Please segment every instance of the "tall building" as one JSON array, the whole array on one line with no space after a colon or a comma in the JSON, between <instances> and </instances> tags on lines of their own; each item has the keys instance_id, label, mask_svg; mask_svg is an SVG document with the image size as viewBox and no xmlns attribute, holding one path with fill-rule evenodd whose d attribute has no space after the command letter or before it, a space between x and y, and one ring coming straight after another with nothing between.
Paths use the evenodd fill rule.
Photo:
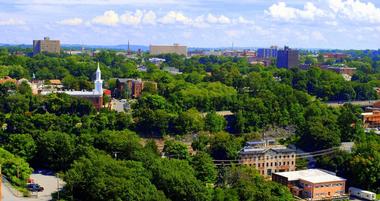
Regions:
<instances>
[{"instance_id":1,"label":"tall building","mask_svg":"<svg viewBox=\"0 0 380 201\"><path fill-rule=\"evenodd\" d=\"M187 46L183 46L178 44L175 44L171 45L150 45L150 53L151 55L168 54L172 53L175 54L187 56L188 52Z\"/></svg>"},{"instance_id":2,"label":"tall building","mask_svg":"<svg viewBox=\"0 0 380 201\"><path fill-rule=\"evenodd\" d=\"M269 48L259 48L257 51L257 57L262 59L266 59L275 58L277 57L277 53L278 51L277 46L273 46Z\"/></svg>"},{"instance_id":3,"label":"tall building","mask_svg":"<svg viewBox=\"0 0 380 201\"><path fill-rule=\"evenodd\" d=\"M50 38L49 37L45 37L44 40L33 40L33 55L36 55L43 52L60 54L60 41L58 40L50 40Z\"/></svg>"},{"instance_id":4,"label":"tall building","mask_svg":"<svg viewBox=\"0 0 380 201\"><path fill-rule=\"evenodd\" d=\"M277 55L277 67L280 68L295 68L299 66L299 51L297 50L290 49L289 47L285 46L283 50L278 50Z\"/></svg>"},{"instance_id":5,"label":"tall building","mask_svg":"<svg viewBox=\"0 0 380 201\"><path fill-rule=\"evenodd\" d=\"M336 176L332 173L324 170L316 169L310 169L306 170L285 172L272 173L272 181L285 185L289 188L293 195L312 201L331 200L342 200L347 197L345 191L346 179Z\"/></svg>"},{"instance_id":6,"label":"tall building","mask_svg":"<svg viewBox=\"0 0 380 201\"><path fill-rule=\"evenodd\" d=\"M248 142L244 148L240 153L240 164L242 164L255 167L259 172L262 176L269 176L273 174L271 173L277 172L294 171L296 168L296 154L295 150L290 149L283 146L275 145L275 140L264 140Z\"/></svg>"}]
</instances>

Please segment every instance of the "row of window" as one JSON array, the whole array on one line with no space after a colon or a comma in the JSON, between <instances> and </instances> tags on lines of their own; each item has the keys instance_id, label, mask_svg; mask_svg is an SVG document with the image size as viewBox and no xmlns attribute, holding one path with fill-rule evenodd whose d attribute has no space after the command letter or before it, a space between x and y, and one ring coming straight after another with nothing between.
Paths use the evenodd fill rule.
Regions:
<instances>
[{"instance_id":1,"label":"row of window","mask_svg":"<svg viewBox=\"0 0 380 201\"><path fill-rule=\"evenodd\" d=\"M266 167L273 167L273 163L274 165L275 166L279 166L288 165L292 164L290 165L294 165L294 161L289 162L289 161L285 162L273 162L275 163L271 162L270 163L268 162L266 163ZM265 165L265 163L257 163L257 165L255 164L249 164L249 166L251 166L264 167Z\"/></svg>"},{"instance_id":2,"label":"row of window","mask_svg":"<svg viewBox=\"0 0 380 201\"><path fill-rule=\"evenodd\" d=\"M336 183L334 184L327 184L315 185L315 188L332 187L336 187L343 186L343 184L341 183Z\"/></svg>"},{"instance_id":3,"label":"row of window","mask_svg":"<svg viewBox=\"0 0 380 201\"><path fill-rule=\"evenodd\" d=\"M326 196L326 195L330 196L330 192L328 193L316 193L315 196L317 197ZM336 190L335 195L340 195L344 194L344 191L342 190L338 191L337 192Z\"/></svg>"},{"instance_id":4,"label":"row of window","mask_svg":"<svg viewBox=\"0 0 380 201\"><path fill-rule=\"evenodd\" d=\"M283 155L285 156L279 155L281 156L269 156L271 157L267 156L266 159L266 160L275 159L279 158L277 159L285 158L283 159L289 158L293 158L296 156L294 155ZM248 156L244 158L246 159L257 160L255 159L260 160L265 159L265 157L258 156L258 157L255 156L251 157Z\"/></svg>"}]
</instances>

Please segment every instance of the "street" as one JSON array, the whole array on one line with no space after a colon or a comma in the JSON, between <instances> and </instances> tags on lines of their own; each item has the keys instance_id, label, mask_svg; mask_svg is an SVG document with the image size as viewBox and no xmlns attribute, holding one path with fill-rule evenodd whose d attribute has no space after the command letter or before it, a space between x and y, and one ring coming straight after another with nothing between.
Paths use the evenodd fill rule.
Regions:
<instances>
[{"instance_id":1,"label":"street","mask_svg":"<svg viewBox=\"0 0 380 201\"><path fill-rule=\"evenodd\" d=\"M3 184L5 183L2 184L3 196L3 201L48 201L52 199L51 194L57 191L58 182L57 177L49 175L36 174L32 174L31 177L34 181L34 182L40 184L43 188L44 186L44 190L43 192L35 193L31 194L34 196L30 197L17 197L9 190L10 189ZM59 184L61 189L63 187L64 183L61 179L59 179Z\"/></svg>"}]
</instances>

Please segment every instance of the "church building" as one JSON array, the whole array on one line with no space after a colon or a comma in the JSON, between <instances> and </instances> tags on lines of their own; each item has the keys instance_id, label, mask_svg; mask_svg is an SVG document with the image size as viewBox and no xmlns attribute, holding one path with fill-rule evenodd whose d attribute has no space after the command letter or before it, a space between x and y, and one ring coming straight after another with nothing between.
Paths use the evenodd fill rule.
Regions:
<instances>
[{"instance_id":1,"label":"church building","mask_svg":"<svg viewBox=\"0 0 380 201\"><path fill-rule=\"evenodd\" d=\"M89 100L97 110L101 110L103 103L103 89L102 84L103 86L103 81L101 78L101 73L99 63L96 72L96 78L94 82L94 86L95 88L91 91L71 91L73 90L58 91L52 92L54 91L45 91L41 92L41 95L46 95L52 93L64 93L69 95L72 96Z\"/></svg>"}]
</instances>

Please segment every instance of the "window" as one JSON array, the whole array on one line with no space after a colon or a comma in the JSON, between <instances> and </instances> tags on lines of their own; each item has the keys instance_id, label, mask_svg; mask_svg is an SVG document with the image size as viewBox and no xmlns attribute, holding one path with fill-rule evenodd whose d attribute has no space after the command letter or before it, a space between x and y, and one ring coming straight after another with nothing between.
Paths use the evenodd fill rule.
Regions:
<instances>
[{"instance_id":1,"label":"window","mask_svg":"<svg viewBox=\"0 0 380 201\"><path fill-rule=\"evenodd\" d=\"M275 162L275 166L277 166L277 162Z\"/></svg>"},{"instance_id":2,"label":"window","mask_svg":"<svg viewBox=\"0 0 380 201\"><path fill-rule=\"evenodd\" d=\"M273 162L271 162L270 164L271 168L273 166Z\"/></svg>"},{"instance_id":3,"label":"window","mask_svg":"<svg viewBox=\"0 0 380 201\"><path fill-rule=\"evenodd\" d=\"M292 161L291 163L293 166L294 162L294 161Z\"/></svg>"}]
</instances>

